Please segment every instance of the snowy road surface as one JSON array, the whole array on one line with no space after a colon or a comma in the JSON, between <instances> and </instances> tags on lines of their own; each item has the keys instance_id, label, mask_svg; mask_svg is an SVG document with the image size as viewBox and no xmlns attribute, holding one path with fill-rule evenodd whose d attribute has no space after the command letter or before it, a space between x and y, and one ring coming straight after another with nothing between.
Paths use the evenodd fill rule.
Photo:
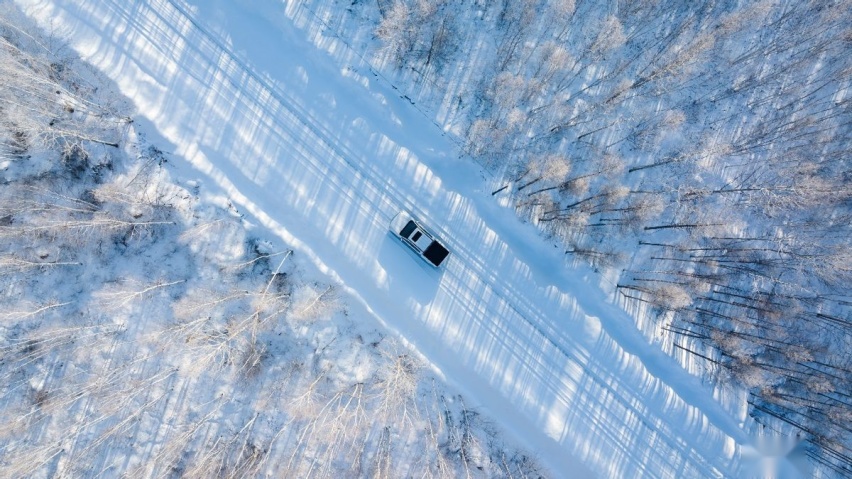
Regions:
<instances>
[{"instance_id":1,"label":"snowy road surface","mask_svg":"<svg viewBox=\"0 0 852 479\"><path fill-rule=\"evenodd\" d=\"M629 318L586 278L566 273L560 255L476 189L477 172L453 162L454 145L430 122L339 43L314 44L309 15L301 7L265 0L238 2L219 0L17 0L30 14L68 37L80 54L105 72L134 101L150 134L162 136L184 178L202 181L202 194L227 196L248 219L309 255L318 267L344 284L364 309L409 341L458 389L486 411L558 477L729 477L739 471L739 445L746 441L738 420L724 409L699 382L639 335ZM411 211L443 238L453 253L443 272L431 271L387 232L388 220L402 207Z\"/></svg>"}]
</instances>

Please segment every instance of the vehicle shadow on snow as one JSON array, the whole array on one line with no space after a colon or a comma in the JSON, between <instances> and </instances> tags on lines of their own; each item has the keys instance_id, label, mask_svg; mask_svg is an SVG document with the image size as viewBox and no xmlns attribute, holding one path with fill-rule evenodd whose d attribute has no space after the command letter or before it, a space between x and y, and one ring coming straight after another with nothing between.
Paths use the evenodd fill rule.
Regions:
<instances>
[{"instance_id":1,"label":"vehicle shadow on snow","mask_svg":"<svg viewBox=\"0 0 852 479\"><path fill-rule=\"evenodd\" d=\"M433 267L428 264L392 233L388 231L385 235L377 255L377 261L384 269L387 274L388 293L396 300L410 298L421 304L425 304L430 302L435 298L444 270Z\"/></svg>"}]
</instances>

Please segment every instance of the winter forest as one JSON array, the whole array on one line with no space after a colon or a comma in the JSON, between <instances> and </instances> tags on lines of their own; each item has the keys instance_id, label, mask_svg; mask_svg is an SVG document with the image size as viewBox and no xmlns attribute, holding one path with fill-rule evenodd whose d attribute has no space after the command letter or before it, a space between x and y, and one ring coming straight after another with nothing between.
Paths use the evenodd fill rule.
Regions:
<instances>
[{"instance_id":1,"label":"winter forest","mask_svg":"<svg viewBox=\"0 0 852 479\"><path fill-rule=\"evenodd\" d=\"M616 272L619 300L634 313L649 337L664 337L664 347L673 355L700 363L704 375L748 390L751 413L760 422L791 425L812 443L811 458L846 475L852 467L852 302L849 295L852 273L852 2L830 0L733 2L715 0L694 2L566 0L475 1L396 1L354 2L351 15L372 19L381 48L373 54L423 86L425 101L440 102L439 120L457 134L465 152L495 173L493 195L561 245L568 256ZM345 14L328 23L352 21Z\"/></svg>"},{"instance_id":2,"label":"winter forest","mask_svg":"<svg viewBox=\"0 0 852 479\"><path fill-rule=\"evenodd\" d=\"M741 393L749 417L762 428L802 439L805 453L821 477L852 476L852 95L852 0L675 1L635 0L304 0L298 13L350 47L458 146L458 162L472 162L484 170L488 198L536 229L566 260L558 269L585 265L610 283L613 301L628 312L645 339L713 388ZM257 225L226 196L208 192L205 184L173 175L170 152L137 129L136 111L109 78L77 56L64 37L39 27L10 0L0 0L0 433L0 477L545 477L551 474L523 444L447 385L417 350L387 331L298 251Z\"/></svg>"}]
</instances>

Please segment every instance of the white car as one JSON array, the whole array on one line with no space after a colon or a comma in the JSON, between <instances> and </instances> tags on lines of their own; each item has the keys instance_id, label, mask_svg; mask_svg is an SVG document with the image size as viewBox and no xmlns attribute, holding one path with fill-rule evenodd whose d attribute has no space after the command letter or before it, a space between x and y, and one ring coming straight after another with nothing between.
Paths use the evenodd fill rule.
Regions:
<instances>
[{"instance_id":1,"label":"white car","mask_svg":"<svg viewBox=\"0 0 852 479\"><path fill-rule=\"evenodd\" d=\"M391 220L390 229L400 240L415 251L419 256L423 258L431 265L435 267L440 267L448 256L449 252L434 235L429 232L415 219L407 211L401 211Z\"/></svg>"}]
</instances>

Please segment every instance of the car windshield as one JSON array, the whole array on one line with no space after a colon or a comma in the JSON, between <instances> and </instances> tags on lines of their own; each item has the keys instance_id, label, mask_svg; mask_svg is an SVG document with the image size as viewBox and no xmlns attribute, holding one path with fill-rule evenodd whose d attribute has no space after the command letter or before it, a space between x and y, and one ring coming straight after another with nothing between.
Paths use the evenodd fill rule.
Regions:
<instances>
[{"instance_id":1,"label":"car windshield","mask_svg":"<svg viewBox=\"0 0 852 479\"><path fill-rule=\"evenodd\" d=\"M436 241L429 246L424 253L424 257L425 257L436 266L439 266L449 254L449 251L439 243Z\"/></svg>"}]
</instances>

